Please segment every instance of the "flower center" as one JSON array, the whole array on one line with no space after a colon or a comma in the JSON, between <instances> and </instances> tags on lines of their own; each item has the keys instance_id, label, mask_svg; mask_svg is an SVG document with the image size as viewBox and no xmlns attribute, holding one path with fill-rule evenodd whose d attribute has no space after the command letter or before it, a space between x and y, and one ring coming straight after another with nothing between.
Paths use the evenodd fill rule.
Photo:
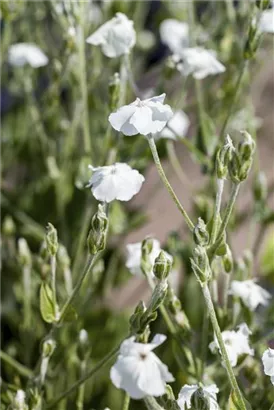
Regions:
<instances>
[{"instance_id":1,"label":"flower center","mask_svg":"<svg viewBox=\"0 0 274 410\"><path fill-rule=\"evenodd\" d=\"M144 353L140 353L140 358L141 360L145 360L147 356L148 355Z\"/></svg>"},{"instance_id":2,"label":"flower center","mask_svg":"<svg viewBox=\"0 0 274 410\"><path fill-rule=\"evenodd\" d=\"M110 170L111 174L115 174L117 170L116 169L115 165L111 168L111 172Z\"/></svg>"}]
</instances>

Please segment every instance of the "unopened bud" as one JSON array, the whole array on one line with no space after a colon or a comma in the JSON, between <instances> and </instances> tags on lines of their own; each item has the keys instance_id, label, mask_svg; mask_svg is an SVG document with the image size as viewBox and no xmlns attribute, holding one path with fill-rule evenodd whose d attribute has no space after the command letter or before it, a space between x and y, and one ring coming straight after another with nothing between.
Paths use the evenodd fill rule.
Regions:
<instances>
[{"instance_id":1,"label":"unopened bud","mask_svg":"<svg viewBox=\"0 0 274 410\"><path fill-rule=\"evenodd\" d=\"M222 259L223 265L226 272L229 273L232 271L233 267L233 259L231 251L229 246L226 243L226 252Z\"/></svg>"},{"instance_id":2,"label":"unopened bud","mask_svg":"<svg viewBox=\"0 0 274 410\"><path fill-rule=\"evenodd\" d=\"M202 218L198 217L198 222L194 228L193 234L194 238L194 240L197 245L204 246L208 245L209 241L209 233L208 233L206 225Z\"/></svg>"},{"instance_id":3,"label":"unopened bud","mask_svg":"<svg viewBox=\"0 0 274 410\"><path fill-rule=\"evenodd\" d=\"M170 256L164 251L162 249L159 254L154 263L153 270L154 274L159 280L163 280L167 278L171 270L172 266L172 260Z\"/></svg>"},{"instance_id":4,"label":"unopened bud","mask_svg":"<svg viewBox=\"0 0 274 410\"><path fill-rule=\"evenodd\" d=\"M256 19L252 19L250 23L248 31L248 34L244 49L244 58L247 60L252 59L258 47L259 43L259 37L257 27Z\"/></svg>"},{"instance_id":5,"label":"unopened bud","mask_svg":"<svg viewBox=\"0 0 274 410\"><path fill-rule=\"evenodd\" d=\"M233 143L229 135L227 135L224 146L220 149L218 151L216 157L216 173L218 178L221 179L225 179L227 175L228 171L228 165L232 157L232 154L235 149L233 145Z\"/></svg>"},{"instance_id":6,"label":"unopened bud","mask_svg":"<svg viewBox=\"0 0 274 410\"><path fill-rule=\"evenodd\" d=\"M109 85L109 105L110 111L115 111L117 108L119 100L120 92L120 78L118 73L116 73L110 78Z\"/></svg>"},{"instance_id":7,"label":"unopened bud","mask_svg":"<svg viewBox=\"0 0 274 410\"><path fill-rule=\"evenodd\" d=\"M18 241L18 245L19 261L23 266L30 266L32 262L31 253L28 245L27 242L24 238L20 238Z\"/></svg>"},{"instance_id":8,"label":"unopened bud","mask_svg":"<svg viewBox=\"0 0 274 410\"><path fill-rule=\"evenodd\" d=\"M196 410L210 410L211 406L210 404L210 400L208 394L206 397L205 395L202 387L199 387L193 394L191 398L191 407Z\"/></svg>"},{"instance_id":9,"label":"unopened bud","mask_svg":"<svg viewBox=\"0 0 274 410\"><path fill-rule=\"evenodd\" d=\"M194 272L199 281L203 284L208 282L211 276L211 274L208 257L206 251L203 247L198 245L194 250L193 254L194 258L192 259L191 260L191 265Z\"/></svg>"},{"instance_id":10,"label":"unopened bud","mask_svg":"<svg viewBox=\"0 0 274 410\"><path fill-rule=\"evenodd\" d=\"M146 311L147 310L145 305L143 301L140 301L131 317L130 318L130 329L132 334L142 333L147 325L147 323L142 323L142 319L144 316L144 314ZM142 324L143 326L140 325Z\"/></svg>"},{"instance_id":11,"label":"unopened bud","mask_svg":"<svg viewBox=\"0 0 274 410\"><path fill-rule=\"evenodd\" d=\"M165 298L167 293L168 285L167 281L160 281L162 282L158 283L154 289L151 300L149 308L152 312L156 311L161 304L163 304Z\"/></svg>"},{"instance_id":12,"label":"unopened bud","mask_svg":"<svg viewBox=\"0 0 274 410\"><path fill-rule=\"evenodd\" d=\"M242 161L248 161L253 159L253 155L255 150L255 145L256 147L255 141L254 141L249 133L245 131L241 131L242 136L243 134L244 140L239 143L238 147L238 151L240 155Z\"/></svg>"},{"instance_id":13,"label":"unopened bud","mask_svg":"<svg viewBox=\"0 0 274 410\"><path fill-rule=\"evenodd\" d=\"M90 346L88 334L86 330L85 329L81 329L79 333L79 341L77 351L79 357L82 362L85 358L90 352Z\"/></svg>"},{"instance_id":14,"label":"unopened bud","mask_svg":"<svg viewBox=\"0 0 274 410\"><path fill-rule=\"evenodd\" d=\"M147 256L152 252L153 246L153 239L149 237L147 238L145 238L142 242L142 256Z\"/></svg>"},{"instance_id":15,"label":"unopened bud","mask_svg":"<svg viewBox=\"0 0 274 410\"><path fill-rule=\"evenodd\" d=\"M243 130L242 134L245 140L238 144L237 150L233 152L231 162L230 160L229 169L230 177L234 183L239 183L243 181L247 178L249 172L252 164L254 151L255 151L255 143L250 134Z\"/></svg>"},{"instance_id":16,"label":"unopened bud","mask_svg":"<svg viewBox=\"0 0 274 410\"><path fill-rule=\"evenodd\" d=\"M3 221L2 230L3 234L7 236L11 236L15 234L16 228L15 224L11 216L7 215L4 219Z\"/></svg>"},{"instance_id":17,"label":"unopened bud","mask_svg":"<svg viewBox=\"0 0 274 410\"><path fill-rule=\"evenodd\" d=\"M12 409L15 410L27 410L28 408L28 407L25 401L26 399L26 395L24 391L23 390L19 390L17 391L12 404Z\"/></svg>"},{"instance_id":18,"label":"unopened bud","mask_svg":"<svg viewBox=\"0 0 274 410\"><path fill-rule=\"evenodd\" d=\"M255 200L259 202L263 202L266 200L267 194L267 180L265 174L266 173L260 172L256 175L253 187L253 192Z\"/></svg>"},{"instance_id":19,"label":"unopened bud","mask_svg":"<svg viewBox=\"0 0 274 410\"><path fill-rule=\"evenodd\" d=\"M50 223L48 223L47 227L47 231L45 239L46 241L47 250L50 255L56 255L58 248L58 240L57 231L55 227Z\"/></svg>"},{"instance_id":20,"label":"unopened bud","mask_svg":"<svg viewBox=\"0 0 274 410\"><path fill-rule=\"evenodd\" d=\"M98 206L98 210L92 219L90 231L88 235L87 242L90 254L94 255L105 248L106 240L108 229L108 218L104 210L103 205L99 204Z\"/></svg>"},{"instance_id":21,"label":"unopened bud","mask_svg":"<svg viewBox=\"0 0 274 410\"><path fill-rule=\"evenodd\" d=\"M56 342L52 339L48 339L43 342L42 351L43 357L51 357L56 347Z\"/></svg>"}]
</instances>

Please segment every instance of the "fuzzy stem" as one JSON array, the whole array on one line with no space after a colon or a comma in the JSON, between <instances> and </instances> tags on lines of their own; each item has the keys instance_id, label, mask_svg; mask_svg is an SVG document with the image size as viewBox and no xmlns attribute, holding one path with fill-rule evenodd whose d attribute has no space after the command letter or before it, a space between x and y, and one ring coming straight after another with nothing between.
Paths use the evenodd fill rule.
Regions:
<instances>
[{"instance_id":1,"label":"fuzzy stem","mask_svg":"<svg viewBox=\"0 0 274 410\"><path fill-rule=\"evenodd\" d=\"M56 404L58 403L67 396L78 388L78 387L95 374L114 357L117 353L119 351L120 345L115 348L109 353L92 369L76 382L68 389L55 399L51 402L46 405L45 408L48 409L52 408L56 408Z\"/></svg>"},{"instance_id":2,"label":"fuzzy stem","mask_svg":"<svg viewBox=\"0 0 274 410\"><path fill-rule=\"evenodd\" d=\"M83 384L79 386L77 397L77 403L76 401L77 410L83 410L84 406L84 397L85 389L85 385L83 382ZM83 377L86 369L86 362L84 359L81 363L81 377Z\"/></svg>"},{"instance_id":3,"label":"fuzzy stem","mask_svg":"<svg viewBox=\"0 0 274 410\"><path fill-rule=\"evenodd\" d=\"M187 213L181 204L178 198L170 184L167 178L163 168L158 154L156 145L154 140L152 136L148 136L148 141L152 154L156 167L158 171L159 175L167 189L171 197L175 203L177 207L182 214L190 230L193 231L194 227L194 225L189 217Z\"/></svg>"},{"instance_id":4,"label":"fuzzy stem","mask_svg":"<svg viewBox=\"0 0 274 410\"><path fill-rule=\"evenodd\" d=\"M210 243L212 244L215 242L217 233L219 219L221 206L222 196L224 184L224 179L219 179L218 177L217 182L217 190L215 204L212 229Z\"/></svg>"},{"instance_id":5,"label":"fuzzy stem","mask_svg":"<svg viewBox=\"0 0 274 410\"><path fill-rule=\"evenodd\" d=\"M56 291L56 255L52 255L50 259L51 269L51 285L53 298L53 302L55 319L59 319L57 318L58 314L57 302Z\"/></svg>"},{"instance_id":6,"label":"fuzzy stem","mask_svg":"<svg viewBox=\"0 0 274 410\"><path fill-rule=\"evenodd\" d=\"M130 397L126 392L125 394L123 404L122 410L128 410L129 408L130 401Z\"/></svg>"},{"instance_id":7,"label":"fuzzy stem","mask_svg":"<svg viewBox=\"0 0 274 410\"><path fill-rule=\"evenodd\" d=\"M12 367L17 370L18 374L22 375L21 376L29 378L33 376L33 372L29 369L20 363L3 351L1 349L0 354L0 358L6 363Z\"/></svg>"},{"instance_id":8,"label":"fuzzy stem","mask_svg":"<svg viewBox=\"0 0 274 410\"><path fill-rule=\"evenodd\" d=\"M24 317L23 324L25 329L30 329L31 327L31 265L27 265L23 267L23 279L24 297L23 301L24 307L23 309L24 313Z\"/></svg>"},{"instance_id":9,"label":"fuzzy stem","mask_svg":"<svg viewBox=\"0 0 274 410\"><path fill-rule=\"evenodd\" d=\"M211 321L218 343L221 353L224 364L227 371L231 386L235 393L240 410L246 410L246 408L242 394L239 387L230 362L222 336L221 332L215 312L209 289L206 283L202 287L203 294Z\"/></svg>"}]
</instances>

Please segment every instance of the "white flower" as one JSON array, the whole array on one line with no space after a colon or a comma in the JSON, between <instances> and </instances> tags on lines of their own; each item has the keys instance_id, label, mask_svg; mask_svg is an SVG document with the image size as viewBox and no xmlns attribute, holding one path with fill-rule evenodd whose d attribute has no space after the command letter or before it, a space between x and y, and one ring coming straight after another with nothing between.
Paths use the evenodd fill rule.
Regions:
<instances>
[{"instance_id":1,"label":"white flower","mask_svg":"<svg viewBox=\"0 0 274 410\"><path fill-rule=\"evenodd\" d=\"M262 360L264 368L264 373L269 376L270 376L271 383L274 385L274 349L269 348L263 353Z\"/></svg>"},{"instance_id":2,"label":"white flower","mask_svg":"<svg viewBox=\"0 0 274 410\"><path fill-rule=\"evenodd\" d=\"M8 60L11 65L16 66L23 66L27 64L34 68L37 68L48 64L48 57L44 54L40 48L33 44L25 43L18 43L9 47L8 54Z\"/></svg>"},{"instance_id":3,"label":"white flower","mask_svg":"<svg viewBox=\"0 0 274 410\"><path fill-rule=\"evenodd\" d=\"M21 410L25 410L25 401L26 395L24 391L20 389L18 390L17 391L13 401L13 405L15 409Z\"/></svg>"},{"instance_id":4,"label":"white flower","mask_svg":"<svg viewBox=\"0 0 274 410\"><path fill-rule=\"evenodd\" d=\"M226 349L232 367L237 366L238 357L243 354L248 354L254 356L254 350L250 348L248 339L251 332L248 327L244 322L243 324L239 325L237 331L226 331L222 332L222 336ZM219 345L215 334L214 341L209 344L210 349L214 354L218 349L220 353Z\"/></svg>"},{"instance_id":5,"label":"white flower","mask_svg":"<svg viewBox=\"0 0 274 410\"><path fill-rule=\"evenodd\" d=\"M121 13L116 13L116 16L104 24L90 36L86 40L87 43L97 46L100 45L104 54L108 57L112 58L122 56L120 55L128 54L132 48L135 44L136 40L136 35L135 31L133 27L133 21L129 20L125 14Z\"/></svg>"},{"instance_id":6,"label":"white flower","mask_svg":"<svg viewBox=\"0 0 274 410\"><path fill-rule=\"evenodd\" d=\"M262 13L258 23L258 27L259 31L266 33L270 33L273 34L274 32L274 8L270 8L272 9L264 10Z\"/></svg>"},{"instance_id":7,"label":"white flower","mask_svg":"<svg viewBox=\"0 0 274 410\"><path fill-rule=\"evenodd\" d=\"M199 385L190 385L186 384L180 390L177 402L181 410L190 409L191 409L191 399L193 394L199 389ZM218 387L214 384L205 387L201 387L201 394L207 399L208 399L209 406L209 410L218 410L219 408L217 401L217 394L219 391Z\"/></svg>"},{"instance_id":8,"label":"white flower","mask_svg":"<svg viewBox=\"0 0 274 410\"><path fill-rule=\"evenodd\" d=\"M154 349L166 340L166 335L156 334L151 343L144 344L135 342L135 337L128 338L121 344L118 359L111 369L110 376L113 384L118 388L125 390L132 399L141 399L148 395L157 397L163 395L165 391L166 382L171 382L175 380L172 375L168 370L167 366L162 363L159 359L152 351Z\"/></svg>"},{"instance_id":9,"label":"white flower","mask_svg":"<svg viewBox=\"0 0 274 410\"><path fill-rule=\"evenodd\" d=\"M218 74L224 72L226 69L224 65L217 60L215 52L212 50L207 50L201 47L195 47L193 48L187 48L181 51L180 55L175 55L174 58L177 63L177 68L183 75L187 76L192 74L195 79L203 79L210 75Z\"/></svg>"},{"instance_id":10,"label":"white flower","mask_svg":"<svg viewBox=\"0 0 274 410\"><path fill-rule=\"evenodd\" d=\"M122 201L129 201L133 196L139 192L145 179L138 171L133 169L127 163L116 163L113 165L94 168L90 164L89 167L93 172L88 185L91 189L94 196L97 200L108 203L116 199Z\"/></svg>"},{"instance_id":11,"label":"white flower","mask_svg":"<svg viewBox=\"0 0 274 410\"><path fill-rule=\"evenodd\" d=\"M81 344L86 344L88 341L88 334L86 330L85 329L81 329L79 333L79 340Z\"/></svg>"},{"instance_id":12,"label":"white flower","mask_svg":"<svg viewBox=\"0 0 274 410\"><path fill-rule=\"evenodd\" d=\"M266 305L268 304L270 297L271 299L271 294L261 287L256 284L254 280L238 281L235 280L231 282L230 293L235 296L241 298L245 306L247 306L252 312L257 308L259 304Z\"/></svg>"},{"instance_id":13,"label":"white flower","mask_svg":"<svg viewBox=\"0 0 274 410\"><path fill-rule=\"evenodd\" d=\"M142 244L143 243L139 242L138 243L134 243L126 245L127 255L126 266L130 271L132 274L137 275L142 275L141 265L142 249ZM150 263L152 267L153 268L154 263L156 258L158 257L161 250L160 243L157 239L152 239L153 247L152 245L152 250L148 257ZM172 260L173 259L171 255L169 255L166 251L166 255ZM154 276L153 272L152 268L151 270L151 275Z\"/></svg>"},{"instance_id":14,"label":"white flower","mask_svg":"<svg viewBox=\"0 0 274 410\"><path fill-rule=\"evenodd\" d=\"M163 43L166 44L173 53L180 53L183 48L188 47L189 43L189 27L187 23L182 22L175 19L166 19L161 23L160 28L160 36Z\"/></svg>"},{"instance_id":15,"label":"white flower","mask_svg":"<svg viewBox=\"0 0 274 410\"><path fill-rule=\"evenodd\" d=\"M162 131L166 124L171 118L173 114L169 105L163 104L166 95L162 94L142 101L138 98L131 104L123 106L109 116L109 122L115 130L120 131L125 135L131 136L139 133L143 135L153 134Z\"/></svg>"},{"instance_id":16,"label":"white flower","mask_svg":"<svg viewBox=\"0 0 274 410\"><path fill-rule=\"evenodd\" d=\"M178 136L179 137L184 138L188 130L190 123L189 117L181 110L175 112L173 117L168 121L167 125L160 133L156 134L153 136L156 140L162 138L166 138L176 140Z\"/></svg>"}]
</instances>

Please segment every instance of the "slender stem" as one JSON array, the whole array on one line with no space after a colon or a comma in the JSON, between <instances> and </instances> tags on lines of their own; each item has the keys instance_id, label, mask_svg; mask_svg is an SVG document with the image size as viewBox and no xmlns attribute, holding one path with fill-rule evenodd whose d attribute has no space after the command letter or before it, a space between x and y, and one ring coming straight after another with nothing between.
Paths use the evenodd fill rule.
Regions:
<instances>
[{"instance_id":1,"label":"slender stem","mask_svg":"<svg viewBox=\"0 0 274 410\"><path fill-rule=\"evenodd\" d=\"M158 154L156 145L154 140L152 136L149 136L148 139L149 144L155 164L159 174L170 195L175 203L177 207L182 214L190 230L193 231L194 227L194 225L189 217L187 213L181 204L178 198L170 184L167 178L163 168Z\"/></svg>"},{"instance_id":2,"label":"slender stem","mask_svg":"<svg viewBox=\"0 0 274 410\"><path fill-rule=\"evenodd\" d=\"M58 312L57 304L56 291L56 255L52 255L50 259L51 269L51 285L53 297L53 304L54 308L55 318L57 318Z\"/></svg>"},{"instance_id":3,"label":"slender stem","mask_svg":"<svg viewBox=\"0 0 274 410\"><path fill-rule=\"evenodd\" d=\"M119 350L120 346L120 345L115 348L109 353L92 369L76 382L68 389L51 402L46 405L45 409L55 408L56 404L58 403L67 396L74 391L82 384L87 380L93 376L116 355Z\"/></svg>"},{"instance_id":4,"label":"slender stem","mask_svg":"<svg viewBox=\"0 0 274 410\"><path fill-rule=\"evenodd\" d=\"M80 2L81 23L79 26L79 69L80 83L81 93L83 104L83 125L84 147L86 154L91 153L91 144L89 124L88 103L88 94L87 79L86 68L85 45L85 37L84 33L86 13L86 2Z\"/></svg>"},{"instance_id":5,"label":"slender stem","mask_svg":"<svg viewBox=\"0 0 274 410\"><path fill-rule=\"evenodd\" d=\"M216 238L219 221L221 205L223 189L224 185L224 179L219 179L218 177L217 182L217 190L215 204L212 229L210 243L212 244L215 242Z\"/></svg>"},{"instance_id":6,"label":"slender stem","mask_svg":"<svg viewBox=\"0 0 274 410\"><path fill-rule=\"evenodd\" d=\"M65 285L66 291L69 296L71 294L73 289L72 284L72 282L71 271L69 267L65 267L63 272Z\"/></svg>"},{"instance_id":7,"label":"slender stem","mask_svg":"<svg viewBox=\"0 0 274 410\"><path fill-rule=\"evenodd\" d=\"M75 286L72 292L65 303L61 311L59 322L60 324L64 318L67 311L67 310L76 296L83 282L90 272L99 255L99 253L95 254L97 255L89 255L89 257L84 270L81 276Z\"/></svg>"},{"instance_id":8,"label":"slender stem","mask_svg":"<svg viewBox=\"0 0 274 410\"><path fill-rule=\"evenodd\" d=\"M76 405L77 406L77 410L83 410L84 406L84 397L85 389L85 385L83 382L83 384L79 386ZM81 363L81 377L83 377L85 373L86 369L86 362L84 359Z\"/></svg>"},{"instance_id":9,"label":"slender stem","mask_svg":"<svg viewBox=\"0 0 274 410\"><path fill-rule=\"evenodd\" d=\"M118 105L119 107L123 105L125 102L127 86L127 82L129 74L128 75L129 57L128 55L124 55L122 58L120 69L120 92Z\"/></svg>"},{"instance_id":10,"label":"slender stem","mask_svg":"<svg viewBox=\"0 0 274 410\"><path fill-rule=\"evenodd\" d=\"M130 397L126 392L125 394L123 404L122 410L128 410L129 408L130 401Z\"/></svg>"},{"instance_id":11,"label":"slender stem","mask_svg":"<svg viewBox=\"0 0 274 410\"><path fill-rule=\"evenodd\" d=\"M201 341L201 359L200 376L200 380L202 383L203 379L204 369L206 361L207 356L208 344L208 338L209 322L208 313L206 309L204 309L203 316L202 334Z\"/></svg>"},{"instance_id":12,"label":"slender stem","mask_svg":"<svg viewBox=\"0 0 274 410\"><path fill-rule=\"evenodd\" d=\"M166 410L163 407L158 404L155 398L151 396L148 396L143 399L148 410Z\"/></svg>"},{"instance_id":13,"label":"slender stem","mask_svg":"<svg viewBox=\"0 0 274 410\"><path fill-rule=\"evenodd\" d=\"M204 296L208 311L211 321L218 343L221 353L224 364L227 371L231 386L234 391L237 398L237 401L241 410L246 410L246 408L242 394L239 387L231 365L222 336L221 332L215 312L214 307L208 286L205 283L202 287L203 294Z\"/></svg>"},{"instance_id":14,"label":"slender stem","mask_svg":"<svg viewBox=\"0 0 274 410\"><path fill-rule=\"evenodd\" d=\"M238 194L240 186L240 183L235 183L231 192L231 193L228 204L225 211L225 215L220 228L218 232L217 237L215 242L210 249L210 253L213 254L217 250L220 245L222 241L222 237L226 229L233 208L235 203L236 198Z\"/></svg>"},{"instance_id":15,"label":"slender stem","mask_svg":"<svg viewBox=\"0 0 274 410\"><path fill-rule=\"evenodd\" d=\"M23 324L25 329L30 329L31 325L31 266L27 265L23 267L23 279L24 297L23 301L24 307L24 317Z\"/></svg>"},{"instance_id":16,"label":"slender stem","mask_svg":"<svg viewBox=\"0 0 274 410\"><path fill-rule=\"evenodd\" d=\"M12 367L17 370L18 374L19 374L24 377L30 378L33 376L33 372L29 369L20 363L3 351L1 349L0 353L0 357L4 362L8 364Z\"/></svg>"},{"instance_id":17,"label":"slender stem","mask_svg":"<svg viewBox=\"0 0 274 410\"><path fill-rule=\"evenodd\" d=\"M225 120L221 128L220 134L221 138L224 134L233 111L234 107L237 102L239 94L241 90L241 84L246 70L248 66L248 61L244 61L241 68L239 72L238 78L236 82L232 100L230 103Z\"/></svg>"}]
</instances>

